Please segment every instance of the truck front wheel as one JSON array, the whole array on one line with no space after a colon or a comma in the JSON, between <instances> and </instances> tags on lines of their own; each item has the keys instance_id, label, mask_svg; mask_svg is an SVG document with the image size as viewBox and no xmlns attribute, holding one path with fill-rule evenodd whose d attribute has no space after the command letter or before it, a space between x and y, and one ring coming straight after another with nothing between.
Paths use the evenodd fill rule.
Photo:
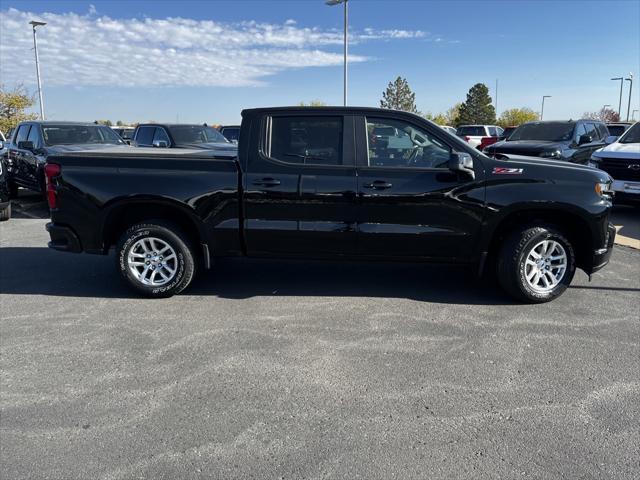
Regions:
<instances>
[{"instance_id":1,"label":"truck front wheel","mask_svg":"<svg viewBox=\"0 0 640 480\"><path fill-rule=\"evenodd\" d=\"M542 226L537 226L513 232L503 244L499 255L497 268L499 281L502 287L512 296L527 303L541 303L550 301L561 295L567 288L571 282L575 272L575 254L571 244L561 233L552 227Z\"/></svg>"},{"instance_id":2,"label":"truck front wheel","mask_svg":"<svg viewBox=\"0 0 640 480\"><path fill-rule=\"evenodd\" d=\"M132 226L123 234L118 242L116 252L117 269L129 285L146 296L157 298L170 297L184 290L192 280L195 269L194 258L186 236L176 226L159 221L149 221Z\"/></svg>"}]
</instances>

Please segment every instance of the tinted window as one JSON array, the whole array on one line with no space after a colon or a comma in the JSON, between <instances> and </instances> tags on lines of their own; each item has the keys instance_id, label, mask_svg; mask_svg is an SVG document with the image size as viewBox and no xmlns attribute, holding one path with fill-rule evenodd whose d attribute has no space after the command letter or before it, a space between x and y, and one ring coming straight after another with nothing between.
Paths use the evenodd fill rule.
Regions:
<instances>
[{"instance_id":1,"label":"tinted window","mask_svg":"<svg viewBox=\"0 0 640 480\"><path fill-rule=\"evenodd\" d=\"M166 142L169 147L170 145L170 140L164 128L158 127L156 127L155 132L153 139L154 143L156 141L162 141Z\"/></svg>"},{"instance_id":2,"label":"tinted window","mask_svg":"<svg viewBox=\"0 0 640 480\"><path fill-rule=\"evenodd\" d=\"M622 125L608 125L607 127L608 131L608 135L619 137L620 136L626 131L626 126Z\"/></svg>"},{"instance_id":3,"label":"tinted window","mask_svg":"<svg viewBox=\"0 0 640 480\"><path fill-rule=\"evenodd\" d=\"M293 163L325 165L343 165L342 151L343 123L342 117L318 116L320 117L299 116L301 117L272 117L271 125L270 157L284 162Z\"/></svg>"},{"instance_id":4,"label":"tinted window","mask_svg":"<svg viewBox=\"0 0 640 480\"><path fill-rule=\"evenodd\" d=\"M221 133L225 136L225 138L230 141L236 140L235 141L239 140L240 128L238 127L225 127L221 129Z\"/></svg>"},{"instance_id":5,"label":"tinted window","mask_svg":"<svg viewBox=\"0 0 640 480\"><path fill-rule=\"evenodd\" d=\"M155 131L155 127L144 126L138 128L136 135L135 141L137 145L146 146L151 146L153 139Z\"/></svg>"},{"instance_id":6,"label":"tinted window","mask_svg":"<svg viewBox=\"0 0 640 480\"><path fill-rule=\"evenodd\" d=\"M509 139L510 135L515 131L516 127L507 127L503 132L502 136L506 139Z\"/></svg>"},{"instance_id":7,"label":"tinted window","mask_svg":"<svg viewBox=\"0 0 640 480\"><path fill-rule=\"evenodd\" d=\"M24 141L26 141L28 136L30 125L31 124L23 124L18 128L14 142L16 146L17 146L19 142Z\"/></svg>"},{"instance_id":8,"label":"tinted window","mask_svg":"<svg viewBox=\"0 0 640 480\"><path fill-rule=\"evenodd\" d=\"M608 130L604 124L596 124L596 125L598 132L599 138L603 139L609 136Z\"/></svg>"},{"instance_id":9,"label":"tinted window","mask_svg":"<svg viewBox=\"0 0 640 480\"><path fill-rule=\"evenodd\" d=\"M367 118L368 158L368 166L422 168L448 168L448 162L451 155L451 148L440 140L418 127L404 121L389 119ZM381 136L376 133L382 130L392 132L393 135Z\"/></svg>"},{"instance_id":10,"label":"tinted window","mask_svg":"<svg viewBox=\"0 0 640 480\"><path fill-rule=\"evenodd\" d=\"M109 127L98 125L74 125L76 124L63 125L47 124L42 126L42 131L44 142L47 146L60 145L83 144L123 144L122 139Z\"/></svg>"},{"instance_id":11,"label":"tinted window","mask_svg":"<svg viewBox=\"0 0 640 480\"><path fill-rule=\"evenodd\" d=\"M486 136L486 132L484 126L464 126L458 128L456 132L457 136Z\"/></svg>"},{"instance_id":12,"label":"tinted window","mask_svg":"<svg viewBox=\"0 0 640 480\"><path fill-rule=\"evenodd\" d=\"M176 144L192 144L215 143L221 142L224 143L228 143L228 140L218 131L211 127L199 125L176 125L168 127L169 130Z\"/></svg>"},{"instance_id":13,"label":"tinted window","mask_svg":"<svg viewBox=\"0 0 640 480\"><path fill-rule=\"evenodd\" d=\"M620 143L628 144L629 143L640 143L640 121L631 126L619 140Z\"/></svg>"},{"instance_id":14,"label":"tinted window","mask_svg":"<svg viewBox=\"0 0 640 480\"><path fill-rule=\"evenodd\" d=\"M584 124L581 123L576 126L574 137L576 144L581 136L586 134L586 129Z\"/></svg>"},{"instance_id":15,"label":"tinted window","mask_svg":"<svg viewBox=\"0 0 640 480\"><path fill-rule=\"evenodd\" d=\"M591 136L593 141L597 140L599 137L599 135L597 131L596 126L594 123L586 123L585 126L587 134L587 135Z\"/></svg>"},{"instance_id":16,"label":"tinted window","mask_svg":"<svg viewBox=\"0 0 640 480\"><path fill-rule=\"evenodd\" d=\"M37 125L32 125L32 127L29 132L27 140L28 141L32 142L34 146L34 148L40 148L40 142L39 129Z\"/></svg>"},{"instance_id":17,"label":"tinted window","mask_svg":"<svg viewBox=\"0 0 640 480\"><path fill-rule=\"evenodd\" d=\"M530 123L521 125L513 132L509 138L510 141L523 140L556 141L567 141L572 140L575 124L570 122L564 123L557 123Z\"/></svg>"}]
</instances>

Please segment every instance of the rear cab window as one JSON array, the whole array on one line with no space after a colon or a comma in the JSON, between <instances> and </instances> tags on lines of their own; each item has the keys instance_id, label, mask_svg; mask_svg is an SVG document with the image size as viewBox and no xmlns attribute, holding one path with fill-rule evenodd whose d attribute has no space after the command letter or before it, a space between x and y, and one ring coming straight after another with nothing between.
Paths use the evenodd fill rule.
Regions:
<instances>
[{"instance_id":1,"label":"rear cab window","mask_svg":"<svg viewBox=\"0 0 640 480\"><path fill-rule=\"evenodd\" d=\"M138 130L135 136L135 141L137 145L148 146L152 146L153 139L155 132L155 127L143 126L138 128Z\"/></svg>"},{"instance_id":2,"label":"rear cab window","mask_svg":"<svg viewBox=\"0 0 640 480\"><path fill-rule=\"evenodd\" d=\"M458 127L456 134L459 136L488 136L484 126L464 126L459 128Z\"/></svg>"}]
</instances>

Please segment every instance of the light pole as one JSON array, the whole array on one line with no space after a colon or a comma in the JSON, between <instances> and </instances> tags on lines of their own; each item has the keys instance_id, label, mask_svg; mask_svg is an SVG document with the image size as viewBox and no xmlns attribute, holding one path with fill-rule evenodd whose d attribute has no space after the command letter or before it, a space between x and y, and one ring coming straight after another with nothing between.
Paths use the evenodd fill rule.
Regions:
<instances>
[{"instance_id":1,"label":"light pole","mask_svg":"<svg viewBox=\"0 0 640 480\"><path fill-rule=\"evenodd\" d=\"M620 81L620 90L619 105L618 114L620 118L621 116L621 105L622 93L624 78L622 77L614 77L616 78L611 78L612 81Z\"/></svg>"},{"instance_id":2,"label":"light pole","mask_svg":"<svg viewBox=\"0 0 640 480\"><path fill-rule=\"evenodd\" d=\"M35 59L37 79L38 90L40 107L40 117L43 121L45 118L43 99L40 74L38 53L37 46L36 31L36 27L46 25L46 22L37 21L33 20L35 21L28 22L32 25L33 33Z\"/></svg>"},{"instance_id":3,"label":"light pole","mask_svg":"<svg viewBox=\"0 0 640 480\"><path fill-rule=\"evenodd\" d=\"M542 98L542 104L540 116L540 119L542 122L544 110L545 99L547 98L551 98L551 96L549 95L544 95Z\"/></svg>"},{"instance_id":4,"label":"light pole","mask_svg":"<svg viewBox=\"0 0 640 480\"><path fill-rule=\"evenodd\" d=\"M633 75L634 74L630 73L629 78L625 78L625 81L629 81L630 82L629 91L628 106L626 120L629 121L629 114L631 103L632 93L633 79Z\"/></svg>"},{"instance_id":5,"label":"light pole","mask_svg":"<svg viewBox=\"0 0 640 480\"><path fill-rule=\"evenodd\" d=\"M635 113L639 111L638 109L634 109L632 112L631 119L633 121L635 117Z\"/></svg>"},{"instance_id":6,"label":"light pole","mask_svg":"<svg viewBox=\"0 0 640 480\"><path fill-rule=\"evenodd\" d=\"M347 6L348 0L325 0L326 5L331 6L342 4L344 5L344 55L343 78L343 102L344 106L347 106L347 72L348 50L348 8Z\"/></svg>"}]
</instances>

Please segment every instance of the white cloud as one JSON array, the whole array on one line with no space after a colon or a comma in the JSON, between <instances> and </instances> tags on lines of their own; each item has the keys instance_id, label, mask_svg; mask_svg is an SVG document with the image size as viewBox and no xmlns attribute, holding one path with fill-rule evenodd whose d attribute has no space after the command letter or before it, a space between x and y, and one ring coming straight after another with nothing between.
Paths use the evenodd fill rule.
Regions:
<instances>
[{"instance_id":1,"label":"white cloud","mask_svg":"<svg viewBox=\"0 0 640 480\"><path fill-rule=\"evenodd\" d=\"M333 66L342 64L342 54L336 47L343 43L342 30L301 27L293 20L287 20L282 25L248 21L234 24L181 18L149 19L115 19L98 15L94 6L87 15L43 13L39 15L11 8L0 13L0 82L21 82L33 77L32 37L28 22L35 18L48 23L38 31L38 44L43 78L47 85L69 85L76 86L99 85L140 86L253 86L262 84L268 76L289 69ZM350 34L350 42L354 44L376 40L415 39L428 38L427 32L391 29L381 30L368 29ZM351 55L350 62L363 62L371 59L365 56Z\"/></svg>"}]
</instances>

